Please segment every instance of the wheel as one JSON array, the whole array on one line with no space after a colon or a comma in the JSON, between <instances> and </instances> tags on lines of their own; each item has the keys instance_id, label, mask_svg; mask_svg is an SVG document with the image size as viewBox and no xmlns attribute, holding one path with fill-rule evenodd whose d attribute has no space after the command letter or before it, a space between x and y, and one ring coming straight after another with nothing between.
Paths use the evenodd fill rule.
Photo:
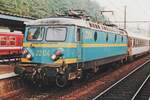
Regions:
<instances>
[{"instance_id":1,"label":"wheel","mask_svg":"<svg viewBox=\"0 0 150 100\"><path fill-rule=\"evenodd\" d=\"M87 71L83 71L80 79L81 81L86 82L88 81L92 78L92 74L94 73Z\"/></svg>"},{"instance_id":2,"label":"wheel","mask_svg":"<svg viewBox=\"0 0 150 100\"><path fill-rule=\"evenodd\" d=\"M66 86L68 82L67 75L63 74L59 74L61 75L57 75L56 78L56 85L61 88L65 87Z\"/></svg>"}]
</instances>

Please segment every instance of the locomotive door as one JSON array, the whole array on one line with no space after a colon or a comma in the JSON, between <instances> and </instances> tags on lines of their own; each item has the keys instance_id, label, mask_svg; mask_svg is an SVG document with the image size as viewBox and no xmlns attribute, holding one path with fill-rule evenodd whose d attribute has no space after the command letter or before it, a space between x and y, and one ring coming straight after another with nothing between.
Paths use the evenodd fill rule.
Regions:
<instances>
[{"instance_id":1,"label":"locomotive door","mask_svg":"<svg viewBox=\"0 0 150 100\"><path fill-rule=\"evenodd\" d=\"M83 58L82 60L82 35L81 28L78 27L76 32L76 36L77 46L77 57L78 61L76 62L82 62Z\"/></svg>"}]
</instances>

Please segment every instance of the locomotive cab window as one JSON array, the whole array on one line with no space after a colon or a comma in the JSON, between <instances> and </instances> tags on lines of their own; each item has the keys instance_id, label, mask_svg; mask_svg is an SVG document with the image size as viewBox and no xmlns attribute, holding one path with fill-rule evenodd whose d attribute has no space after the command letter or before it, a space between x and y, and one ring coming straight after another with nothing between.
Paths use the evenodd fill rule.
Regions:
<instances>
[{"instance_id":1,"label":"locomotive cab window","mask_svg":"<svg viewBox=\"0 0 150 100\"><path fill-rule=\"evenodd\" d=\"M28 32L27 40L31 41L34 40L42 40L44 31L44 28L38 27L31 27L30 29L29 27L27 34Z\"/></svg>"},{"instance_id":2,"label":"locomotive cab window","mask_svg":"<svg viewBox=\"0 0 150 100\"><path fill-rule=\"evenodd\" d=\"M66 38L67 28L63 27L49 27L47 30L46 40L49 41L65 41Z\"/></svg>"}]
</instances>

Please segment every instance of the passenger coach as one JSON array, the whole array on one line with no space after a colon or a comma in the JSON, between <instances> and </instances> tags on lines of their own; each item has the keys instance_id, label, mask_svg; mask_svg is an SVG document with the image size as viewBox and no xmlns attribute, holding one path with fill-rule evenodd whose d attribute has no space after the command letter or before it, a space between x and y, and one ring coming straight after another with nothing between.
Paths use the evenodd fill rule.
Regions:
<instances>
[{"instance_id":1,"label":"passenger coach","mask_svg":"<svg viewBox=\"0 0 150 100\"><path fill-rule=\"evenodd\" d=\"M17 60L18 61L21 56L22 51L23 39L23 34L20 32L0 32L0 63L4 63L9 61L13 61Z\"/></svg>"},{"instance_id":2,"label":"passenger coach","mask_svg":"<svg viewBox=\"0 0 150 100\"><path fill-rule=\"evenodd\" d=\"M129 56L130 60L133 60L133 58L143 55L150 52L150 38L145 36L140 36L139 34L139 36L129 33L128 34L128 48Z\"/></svg>"}]
</instances>

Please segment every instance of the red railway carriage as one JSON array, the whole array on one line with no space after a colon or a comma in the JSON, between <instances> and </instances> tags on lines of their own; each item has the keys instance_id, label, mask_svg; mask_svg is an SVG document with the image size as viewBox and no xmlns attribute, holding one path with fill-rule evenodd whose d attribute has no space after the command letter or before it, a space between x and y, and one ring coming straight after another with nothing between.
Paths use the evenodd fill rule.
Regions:
<instances>
[{"instance_id":1,"label":"red railway carriage","mask_svg":"<svg viewBox=\"0 0 150 100\"><path fill-rule=\"evenodd\" d=\"M21 51L23 42L23 34L20 32L0 32L0 60L12 59L17 58L21 55Z\"/></svg>"}]
</instances>

